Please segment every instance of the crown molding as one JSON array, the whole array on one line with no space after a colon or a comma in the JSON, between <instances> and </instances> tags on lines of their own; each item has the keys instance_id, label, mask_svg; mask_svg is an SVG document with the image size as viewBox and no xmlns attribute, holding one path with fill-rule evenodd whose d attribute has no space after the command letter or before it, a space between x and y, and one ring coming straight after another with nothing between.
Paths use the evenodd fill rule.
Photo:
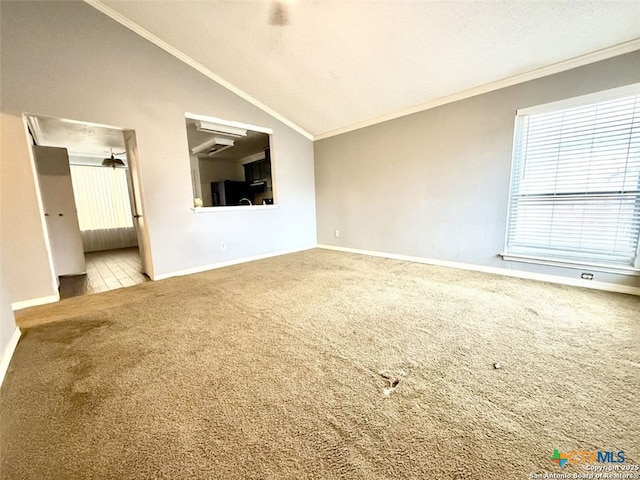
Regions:
<instances>
[{"instance_id":1,"label":"crown molding","mask_svg":"<svg viewBox=\"0 0 640 480\"><path fill-rule=\"evenodd\" d=\"M195 60L105 4L100 0L82 0L114 20L152 43L235 94L312 141L321 140L426 110L457 101L565 71L638 50L640 50L640 38L636 39L524 73L486 84L447 96L425 102L393 112L319 134L315 136L242 90L224 79Z\"/></svg>"},{"instance_id":2,"label":"crown molding","mask_svg":"<svg viewBox=\"0 0 640 480\"><path fill-rule=\"evenodd\" d=\"M296 124L234 85L227 81L192 58L142 27L118 12L109 7L99 0L84 0L84 2L101 12L130 30L139 35L220 85L266 113L291 128L308 139L314 141L314 136Z\"/></svg>"},{"instance_id":3,"label":"crown molding","mask_svg":"<svg viewBox=\"0 0 640 480\"><path fill-rule=\"evenodd\" d=\"M640 38L633 40L587 54L576 57L528 72L486 84L410 107L381 116L359 122L337 129L314 136L314 140L320 140L363 128L443 105L500 89L551 75L635 51L640 49Z\"/></svg>"}]
</instances>

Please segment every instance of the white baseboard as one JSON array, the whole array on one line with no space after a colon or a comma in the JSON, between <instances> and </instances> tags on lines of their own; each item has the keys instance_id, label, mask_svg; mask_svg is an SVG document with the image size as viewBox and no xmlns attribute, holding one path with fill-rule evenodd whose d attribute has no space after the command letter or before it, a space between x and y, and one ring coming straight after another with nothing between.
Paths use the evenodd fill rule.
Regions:
<instances>
[{"instance_id":1,"label":"white baseboard","mask_svg":"<svg viewBox=\"0 0 640 480\"><path fill-rule=\"evenodd\" d=\"M164 274L154 275L153 280L161 280L172 277L188 275L239 264L289 254L316 248L316 245L312 245L306 247L288 250L269 253L250 257L246 257L229 261L216 263L168 273Z\"/></svg>"},{"instance_id":2,"label":"white baseboard","mask_svg":"<svg viewBox=\"0 0 640 480\"><path fill-rule=\"evenodd\" d=\"M2 385L6 373L13 355L18 343L21 336L21 332L17 326L9 342L5 348L0 361L0 386Z\"/></svg>"},{"instance_id":3,"label":"white baseboard","mask_svg":"<svg viewBox=\"0 0 640 480\"><path fill-rule=\"evenodd\" d=\"M318 244L318 248L366 255L425 264L469 270L512 277L527 279L572 286L636 295L640 295L640 287L636 287L596 281L523 271L506 269L479 265L403 255L328 245Z\"/></svg>"},{"instance_id":4,"label":"white baseboard","mask_svg":"<svg viewBox=\"0 0 640 480\"><path fill-rule=\"evenodd\" d=\"M14 311L30 307L52 303L59 302L60 298L59 294L43 297L27 300L15 302L11 304L12 308Z\"/></svg>"}]
</instances>

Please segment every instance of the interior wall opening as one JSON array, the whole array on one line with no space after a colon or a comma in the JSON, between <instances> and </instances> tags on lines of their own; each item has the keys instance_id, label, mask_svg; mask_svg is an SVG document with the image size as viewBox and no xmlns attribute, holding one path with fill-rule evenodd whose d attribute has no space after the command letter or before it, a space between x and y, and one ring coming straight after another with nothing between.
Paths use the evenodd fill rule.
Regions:
<instances>
[{"instance_id":1,"label":"interior wall opening","mask_svg":"<svg viewBox=\"0 0 640 480\"><path fill-rule=\"evenodd\" d=\"M275 191L273 179L273 164L271 142L271 131L268 129L221 120L210 117L192 116L188 114L185 121L188 144L194 201L194 207L215 207L273 205L275 201Z\"/></svg>"},{"instance_id":2,"label":"interior wall opening","mask_svg":"<svg viewBox=\"0 0 640 480\"><path fill-rule=\"evenodd\" d=\"M137 166L137 148L135 144L135 132L125 129L39 115L25 115L28 132L31 140L34 165L39 189L53 268L61 298L100 292L147 282L147 238L143 221Z\"/></svg>"}]
</instances>

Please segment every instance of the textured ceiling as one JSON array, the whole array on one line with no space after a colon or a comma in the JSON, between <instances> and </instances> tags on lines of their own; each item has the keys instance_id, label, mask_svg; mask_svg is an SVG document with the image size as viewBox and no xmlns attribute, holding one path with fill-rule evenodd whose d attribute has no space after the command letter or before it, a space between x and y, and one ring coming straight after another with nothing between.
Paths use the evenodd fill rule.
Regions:
<instances>
[{"instance_id":1,"label":"textured ceiling","mask_svg":"<svg viewBox=\"0 0 640 480\"><path fill-rule=\"evenodd\" d=\"M169 1L161 2L108 0L101 2L153 34L313 135L324 135L425 103L622 43L640 38L640 1L445 1L309 1ZM276 20L287 19L287 25L274 25L274 7L283 4L285 16L278 14ZM217 112L201 112L215 117Z\"/></svg>"}]
</instances>

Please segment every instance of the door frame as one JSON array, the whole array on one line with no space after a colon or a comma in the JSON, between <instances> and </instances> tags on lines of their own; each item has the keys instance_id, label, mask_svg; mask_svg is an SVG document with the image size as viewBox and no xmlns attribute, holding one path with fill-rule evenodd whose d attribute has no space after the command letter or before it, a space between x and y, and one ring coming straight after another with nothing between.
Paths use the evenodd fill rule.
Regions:
<instances>
[{"instance_id":1,"label":"door frame","mask_svg":"<svg viewBox=\"0 0 640 480\"><path fill-rule=\"evenodd\" d=\"M123 129L123 136L127 155L128 169L128 177L131 187L130 195L131 199L133 220L138 239L138 245L143 273L153 280L154 276L151 250L146 211L141 176L136 134L134 129Z\"/></svg>"},{"instance_id":2,"label":"door frame","mask_svg":"<svg viewBox=\"0 0 640 480\"><path fill-rule=\"evenodd\" d=\"M101 127L121 131L128 151L129 149L126 132L130 132L128 137L133 140L133 145L131 157L127 153L128 167L128 178L132 189L132 193L137 200L132 206L132 214L141 216L145 221L137 222L134 216L134 225L136 229L138 240L138 247L140 254L143 271L150 279L154 279L150 239L141 177L141 171L135 133L135 129L78 120L27 112L23 112L22 117L26 139L28 143L29 159L36 192L39 214L47 252L52 283L57 293L58 287L58 279L55 272L52 250L49 238L49 234L44 215L44 209L33 148L35 144L29 129L29 116L54 118L69 122L95 127Z\"/></svg>"},{"instance_id":3,"label":"door frame","mask_svg":"<svg viewBox=\"0 0 640 480\"><path fill-rule=\"evenodd\" d=\"M60 301L59 291L59 279L55 271L52 250L48 228L45 217L44 203L42 197L38 172L37 170L34 150L35 142L29 130L29 123L27 117L30 114L22 113L22 119L23 125L28 148L27 148L32 178L34 183L39 217L48 260L49 272L51 277L52 287L55 294L55 301Z\"/></svg>"}]
</instances>

